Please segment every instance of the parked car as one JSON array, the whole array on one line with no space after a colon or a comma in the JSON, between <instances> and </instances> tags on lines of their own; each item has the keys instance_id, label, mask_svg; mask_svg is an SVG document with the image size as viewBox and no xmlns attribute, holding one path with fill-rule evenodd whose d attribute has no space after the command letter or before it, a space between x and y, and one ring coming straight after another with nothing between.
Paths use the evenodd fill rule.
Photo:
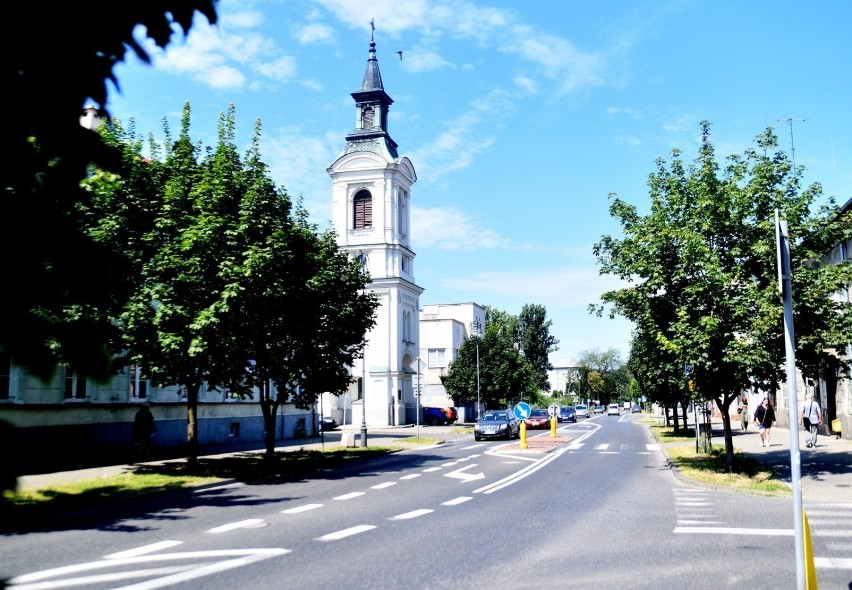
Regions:
<instances>
[{"instance_id":1,"label":"parked car","mask_svg":"<svg viewBox=\"0 0 852 590\"><path fill-rule=\"evenodd\" d=\"M474 427L474 440L479 441L485 438L504 438L510 440L520 436L520 423L512 412L508 410L487 410L476 423Z\"/></svg>"},{"instance_id":2,"label":"parked car","mask_svg":"<svg viewBox=\"0 0 852 590\"><path fill-rule=\"evenodd\" d=\"M588 418L590 414L588 405L583 404L579 404L575 406L575 416L578 418Z\"/></svg>"},{"instance_id":3,"label":"parked car","mask_svg":"<svg viewBox=\"0 0 852 590\"><path fill-rule=\"evenodd\" d=\"M432 426L449 424L450 422L447 413L443 408L435 407L423 407L423 424L432 425Z\"/></svg>"},{"instance_id":4,"label":"parked car","mask_svg":"<svg viewBox=\"0 0 852 590\"><path fill-rule=\"evenodd\" d=\"M595 405L594 409L594 413L597 414L602 414L604 413L604 409L603 405Z\"/></svg>"},{"instance_id":5,"label":"parked car","mask_svg":"<svg viewBox=\"0 0 852 590\"><path fill-rule=\"evenodd\" d=\"M607 410L607 415L614 415L619 416L620 414L620 408L618 404L617 403L613 403L608 405Z\"/></svg>"},{"instance_id":6,"label":"parked car","mask_svg":"<svg viewBox=\"0 0 852 590\"><path fill-rule=\"evenodd\" d=\"M634 404L631 409L631 413L641 413L642 410L641 409L639 405Z\"/></svg>"},{"instance_id":7,"label":"parked car","mask_svg":"<svg viewBox=\"0 0 852 590\"><path fill-rule=\"evenodd\" d=\"M558 423L567 422L576 422L576 412L574 406L562 406L557 416Z\"/></svg>"},{"instance_id":8,"label":"parked car","mask_svg":"<svg viewBox=\"0 0 852 590\"><path fill-rule=\"evenodd\" d=\"M457 408L453 407L447 407L443 409L445 414L447 418L447 424L454 424L458 419L458 413Z\"/></svg>"},{"instance_id":9,"label":"parked car","mask_svg":"<svg viewBox=\"0 0 852 590\"><path fill-rule=\"evenodd\" d=\"M529 417L524 420L527 428L532 429L544 429L550 427L550 416L547 409L532 409Z\"/></svg>"},{"instance_id":10,"label":"parked car","mask_svg":"<svg viewBox=\"0 0 852 590\"><path fill-rule=\"evenodd\" d=\"M318 421L318 427L320 431L327 431L336 429L338 427L338 423L334 418L326 416L321 416Z\"/></svg>"}]
</instances>

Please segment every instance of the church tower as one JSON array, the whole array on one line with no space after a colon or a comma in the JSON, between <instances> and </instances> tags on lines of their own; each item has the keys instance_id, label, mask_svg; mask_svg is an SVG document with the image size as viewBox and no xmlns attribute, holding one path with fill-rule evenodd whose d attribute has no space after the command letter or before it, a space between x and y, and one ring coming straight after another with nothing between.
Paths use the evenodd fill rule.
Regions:
<instances>
[{"instance_id":1,"label":"church tower","mask_svg":"<svg viewBox=\"0 0 852 590\"><path fill-rule=\"evenodd\" d=\"M364 265L370 279L367 289L378 297L381 304L377 311L375 328L368 333L364 361L352 367L353 385L346 396L337 400L343 406L343 423L378 426L415 423L417 406L414 390L416 372L411 368L419 354L419 297L424 290L414 282L414 254L410 245L410 211L411 187L416 181L416 174L410 159L398 155L397 146L388 132L389 109L393 101L384 89L376 55L375 42L371 35L369 54L360 90L351 94L355 102L355 128L346 137L342 153L327 170L332 180L332 220L339 246Z\"/></svg>"}]
</instances>

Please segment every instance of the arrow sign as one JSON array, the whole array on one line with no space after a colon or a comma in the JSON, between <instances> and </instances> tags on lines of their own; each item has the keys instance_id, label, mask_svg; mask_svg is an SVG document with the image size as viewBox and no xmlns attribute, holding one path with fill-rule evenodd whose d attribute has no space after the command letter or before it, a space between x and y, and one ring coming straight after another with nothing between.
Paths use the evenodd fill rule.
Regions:
<instances>
[{"instance_id":1,"label":"arrow sign","mask_svg":"<svg viewBox=\"0 0 852 590\"><path fill-rule=\"evenodd\" d=\"M520 402L515 405L513 410L515 415L518 420L524 420L529 417L531 412L531 408L529 404L525 402Z\"/></svg>"},{"instance_id":2,"label":"arrow sign","mask_svg":"<svg viewBox=\"0 0 852 590\"><path fill-rule=\"evenodd\" d=\"M452 472L445 474L445 477L450 477L459 479L464 482L473 481L485 478L483 473L474 474L462 473L466 470L471 468L476 467L476 464L472 464L456 470Z\"/></svg>"}]
</instances>

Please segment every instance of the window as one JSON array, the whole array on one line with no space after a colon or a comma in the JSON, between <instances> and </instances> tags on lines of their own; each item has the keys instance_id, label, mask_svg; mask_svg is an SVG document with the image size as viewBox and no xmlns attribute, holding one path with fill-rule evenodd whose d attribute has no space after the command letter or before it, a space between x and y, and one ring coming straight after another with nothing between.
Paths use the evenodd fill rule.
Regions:
<instances>
[{"instance_id":1,"label":"window","mask_svg":"<svg viewBox=\"0 0 852 590\"><path fill-rule=\"evenodd\" d=\"M10 400L11 373L11 358L9 354L4 352L0 352L0 400Z\"/></svg>"},{"instance_id":2,"label":"window","mask_svg":"<svg viewBox=\"0 0 852 590\"><path fill-rule=\"evenodd\" d=\"M398 206L398 232L401 238L406 238L408 231L408 226L407 228L408 219L407 208L408 196L407 192L401 190L399 191ZM405 270L405 264L403 264L403 270Z\"/></svg>"},{"instance_id":3,"label":"window","mask_svg":"<svg viewBox=\"0 0 852 590\"><path fill-rule=\"evenodd\" d=\"M402 338L404 342L413 342L412 337L412 311L403 311L403 336Z\"/></svg>"},{"instance_id":4,"label":"window","mask_svg":"<svg viewBox=\"0 0 852 590\"><path fill-rule=\"evenodd\" d=\"M86 378L70 368L65 368L64 398L67 400L86 400Z\"/></svg>"},{"instance_id":5,"label":"window","mask_svg":"<svg viewBox=\"0 0 852 590\"><path fill-rule=\"evenodd\" d=\"M430 368L441 367L446 367L446 349L428 349L428 364Z\"/></svg>"},{"instance_id":6,"label":"window","mask_svg":"<svg viewBox=\"0 0 852 590\"><path fill-rule=\"evenodd\" d=\"M129 393L131 398L143 399L147 398L148 380L144 375L142 369L137 365L130 365L130 389Z\"/></svg>"},{"instance_id":7,"label":"window","mask_svg":"<svg viewBox=\"0 0 852 590\"><path fill-rule=\"evenodd\" d=\"M369 129L373 127L374 115L374 109L371 107L367 107L363 109L362 128L365 129Z\"/></svg>"},{"instance_id":8,"label":"window","mask_svg":"<svg viewBox=\"0 0 852 590\"><path fill-rule=\"evenodd\" d=\"M363 229L372 227L372 197L369 191L363 190L356 194L353 201L354 217L354 229Z\"/></svg>"}]
</instances>

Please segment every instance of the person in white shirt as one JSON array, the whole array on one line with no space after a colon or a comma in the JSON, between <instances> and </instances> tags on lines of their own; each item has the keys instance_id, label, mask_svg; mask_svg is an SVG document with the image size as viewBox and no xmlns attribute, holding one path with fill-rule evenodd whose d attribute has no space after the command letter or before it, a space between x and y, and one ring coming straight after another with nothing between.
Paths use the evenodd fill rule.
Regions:
<instances>
[{"instance_id":1,"label":"person in white shirt","mask_svg":"<svg viewBox=\"0 0 852 590\"><path fill-rule=\"evenodd\" d=\"M818 402L814 401L812 393L807 393L805 402L802 407L801 416L801 422L804 428L806 445L807 448L812 448L816 446L818 430L818 426L822 424L821 415L822 417L821 409Z\"/></svg>"}]
</instances>

